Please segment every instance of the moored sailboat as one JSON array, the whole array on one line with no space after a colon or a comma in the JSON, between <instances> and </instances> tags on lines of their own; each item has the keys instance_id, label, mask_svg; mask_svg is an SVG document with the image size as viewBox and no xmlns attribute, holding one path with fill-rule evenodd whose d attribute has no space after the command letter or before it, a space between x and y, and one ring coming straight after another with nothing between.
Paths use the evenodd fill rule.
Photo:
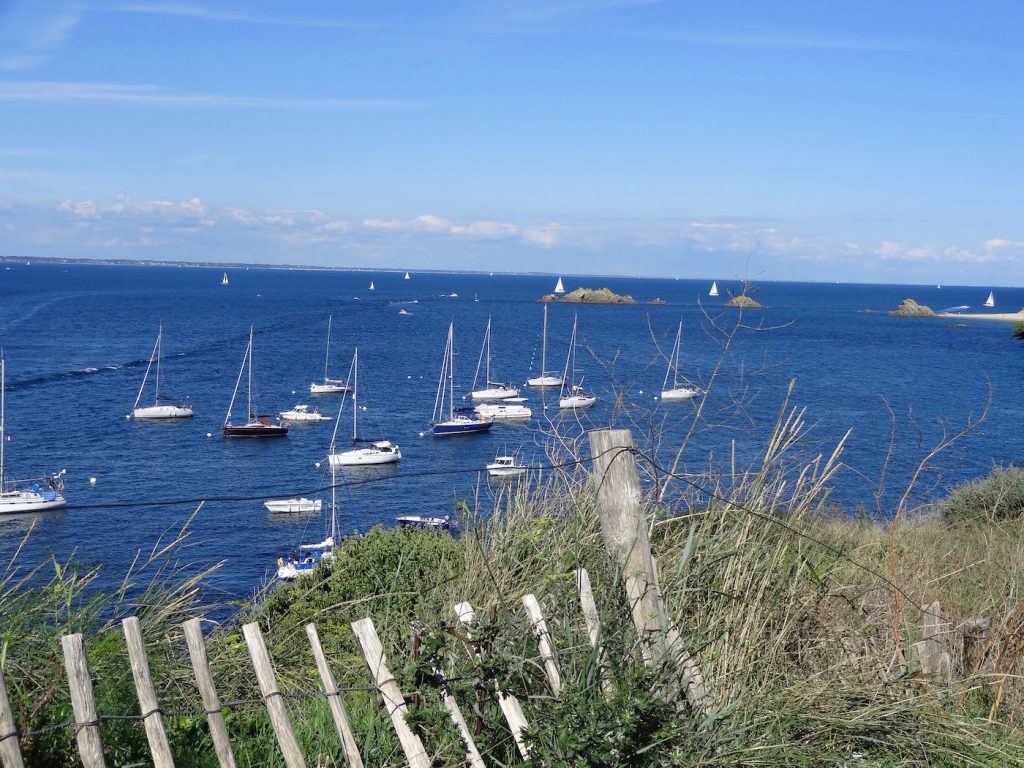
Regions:
<instances>
[{"instance_id":1,"label":"moored sailboat","mask_svg":"<svg viewBox=\"0 0 1024 768\"><path fill-rule=\"evenodd\" d=\"M329 532L324 540L317 543L300 545L299 550L292 553L286 558L278 558L276 575L279 580L288 581L310 576L321 561L333 560L337 529L336 492L336 480L333 467L331 473L332 480L330 508L331 512Z\"/></svg>"},{"instance_id":2,"label":"moored sailboat","mask_svg":"<svg viewBox=\"0 0 1024 768\"><path fill-rule=\"evenodd\" d=\"M559 405L561 409L570 410L580 410L589 408L596 403L597 398L587 393L582 386L583 378L576 382L576 373L577 319L575 315L570 341L563 382L568 382L568 387L564 383L560 395Z\"/></svg>"},{"instance_id":3,"label":"moored sailboat","mask_svg":"<svg viewBox=\"0 0 1024 768\"><path fill-rule=\"evenodd\" d=\"M350 375L352 386L352 408L353 412L352 429L352 449L338 452L336 444L337 431L341 420L341 414L344 407L344 399L341 405L331 442L328 458L331 466L352 466L385 464L399 461L403 457L398 446L385 439L369 439L360 437L358 433L358 413L360 408L358 396L358 348L355 349Z\"/></svg>"},{"instance_id":4,"label":"moored sailboat","mask_svg":"<svg viewBox=\"0 0 1024 768\"><path fill-rule=\"evenodd\" d=\"M333 315L329 315L325 356L324 372L323 383L310 383L310 394L332 394L349 392L348 388L342 380L328 377L329 360Z\"/></svg>"},{"instance_id":5,"label":"moored sailboat","mask_svg":"<svg viewBox=\"0 0 1024 768\"><path fill-rule=\"evenodd\" d=\"M287 437L288 427L281 419L275 416L263 416L256 413L253 406L253 329L251 325L249 340L223 426L223 437ZM232 412L242 377L248 370L247 403L247 417L245 421L232 421Z\"/></svg>"},{"instance_id":6,"label":"moored sailboat","mask_svg":"<svg viewBox=\"0 0 1024 768\"><path fill-rule=\"evenodd\" d=\"M162 323L158 333L141 386L129 418L144 420L153 419L163 419L186 418L194 416L192 406L183 403L177 402L160 394L160 381L162 350ZM156 365L154 403L150 406L138 407L155 360ZM161 405L161 399L169 401Z\"/></svg>"},{"instance_id":7,"label":"moored sailboat","mask_svg":"<svg viewBox=\"0 0 1024 768\"><path fill-rule=\"evenodd\" d=\"M456 409L454 403L454 351L453 347L454 327L453 322L450 326L443 359L434 409L431 420L433 435L438 436L445 436L477 433L489 430L493 425L493 420L479 416L472 408Z\"/></svg>"},{"instance_id":8,"label":"moored sailboat","mask_svg":"<svg viewBox=\"0 0 1024 768\"><path fill-rule=\"evenodd\" d=\"M563 384L563 379L550 373L546 369L546 354L548 315L548 305L544 304L543 312L542 350L540 376L527 379L527 385L535 387L559 387Z\"/></svg>"},{"instance_id":9,"label":"moored sailboat","mask_svg":"<svg viewBox=\"0 0 1024 768\"><path fill-rule=\"evenodd\" d=\"M661 400L685 400L694 398L701 394L701 390L695 386L678 383L678 367L682 333L682 321L680 321L672 352L669 359L661 394ZM672 388L668 387L669 375L672 375Z\"/></svg>"},{"instance_id":10,"label":"moored sailboat","mask_svg":"<svg viewBox=\"0 0 1024 768\"><path fill-rule=\"evenodd\" d=\"M484 401L503 400L509 398L516 398L519 394L519 390L514 385L492 381L491 376L491 318L488 318L486 329L471 390L471 396L473 400ZM482 365L484 369L484 386L480 389L476 389Z\"/></svg>"}]
</instances>

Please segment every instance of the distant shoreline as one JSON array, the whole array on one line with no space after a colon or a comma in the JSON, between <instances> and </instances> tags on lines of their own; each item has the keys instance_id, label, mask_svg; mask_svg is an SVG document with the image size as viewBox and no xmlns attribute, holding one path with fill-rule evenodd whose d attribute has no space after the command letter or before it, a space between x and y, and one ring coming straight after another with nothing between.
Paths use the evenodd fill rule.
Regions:
<instances>
[{"instance_id":1,"label":"distant shoreline","mask_svg":"<svg viewBox=\"0 0 1024 768\"><path fill-rule=\"evenodd\" d=\"M1024 309L1013 313L994 313L990 314L972 313L952 313L946 312L940 313L936 313L936 317L947 319L974 319L989 320L1012 321L1024 321Z\"/></svg>"}]
</instances>

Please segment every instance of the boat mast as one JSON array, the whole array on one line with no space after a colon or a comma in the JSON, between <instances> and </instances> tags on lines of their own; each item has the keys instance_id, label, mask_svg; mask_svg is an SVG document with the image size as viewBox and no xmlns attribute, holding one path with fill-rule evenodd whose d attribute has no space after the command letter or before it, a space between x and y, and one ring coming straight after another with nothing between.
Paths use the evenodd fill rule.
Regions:
<instances>
[{"instance_id":1,"label":"boat mast","mask_svg":"<svg viewBox=\"0 0 1024 768\"><path fill-rule=\"evenodd\" d=\"M160 336L162 333L162 323L161 325L161 329L154 346L144 378L132 409L133 411L137 408L140 401L151 369L155 358L156 358L160 343Z\"/></svg>"},{"instance_id":2,"label":"boat mast","mask_svg":"<svg viewBox=\"0 0 1024 768\"><path fill-rule=\"evenodd\" d=\"M230 421L234 403L236 398L242 376L245 370L246 362L248 360L251 344L251 338L252 328L250 331L250 347L247 347L245 355L241 366L239 372L225 419L224 426L228 426Z\"/></svg>"},{"instance_id":3,"label":"boat mast","mask_svg":"<svg viewBox=\"0 0 1024 768\"><path fill-rule=\"evenodd\" d=\"M485 341L486 347L486 369L485 388L490 388L491 384L491 370L490 366L491 362L491 318L489 315L486 331Z\"/></svg>"},{"instance_id":4,"label":"boat mast","mask_svg":"<svg viewBox=\"0 0 1024 768\"><path fill-rule=\"evenodd\" d=\"M250 325L250 338L247 351L248 363L248 420L253 421L252 396L252 383L253 375L252 371L253 363L253 327Z\"/></svg>"},{"instance_id":5,"label":"boat mast","mask_svg":"<svg viewBox=\"0 0 1024 768\"><path fill-rule=\"evenodd\" d=\"M162 352L162 323L161 321L159 328L156 346L156 365L155 396L154 405L159 405L159 394L160 372L160 368Z\"/></svg>"},{"instance_id":6,"label":"boat mast","mask_svg":"<svg viewBox=\"0 0 1024 768\"><path fill-rule=\"evenodd\" d=\"M324 381L325 385L328 381L328 370L329 352L331 336L331 332L333 315L329 315L329 319L327 339L327 345L325 355Z\"/></svg>"},{"instance_id":7,"label":"boat mast","mask_svg":"<svg viewBox=\"0 0 1024 768\"><path fill-rule=\"evenodd\" d=\"M336 528L336 468L331 464L332 485L331 512L331 523L330 538L333 546L335 542Z\"/></svg>"},{"instance_id":8,"label":"boat mast","mask_svg":"<svg viewBox=\"0 0 1024 768\"><path fill-rule=\"evenodd\" d=\"M354 442L358 436L357 429L357 415L359 407L358 402L358 348L356 346L353 361L353 391L352 395L353 411L353 433L352 437Z\"/></svg>"},{"instance_id":9,"label":"boat mast","mask_svg":"<svg viewBox=\"0 0 1024 768\"><path fill-rule=\"evenodd\" d=\"M663 385L663 390L666 389L669 373L673 373L673 389L678 387L677 377L678 371L678 359L681 340L681 319L680 321L672 352L670 356Z\"/></svg>"},{"instance_id":10,"label":"boat mast","mask_svg":"<svg viewBox=\"0 0 1024 768\"><path fill-rule=\"evenodd\" d=\"M543 310L543 320L542 343L542 354L541 377L546 376L546 337L547 329L548 307L545 303Z\"/></svg>"},{"instance_id":11,"label":"boat mast","mask_svg":"<svg viewBox=\"0 0 1024 768\"><path fill-rule=\"evenodd\" d=\"M570 396L572 393L572 389L575 379L575 358L576 328L578 315L574 315L574 323L571 335L569 348L560 392L560 396L565 391L566 381L570 381ZM572 367L572 378L569 377L570 371L570 363Z\"/></svg>"},{"instance_id":12,"label":"boat mast","mask_svg":"<svg viewBox=\"0 0 1024 768\"><path fill-rule=\"evenodd\" d=\"M4 456L6 439L5 426L5 359L0 355L0 494L4 489Z\"/></svg>"},{"instance_id":13,"label":"boat mast","mask_svg":"<svg viewBox=\"0 0 1024 768\"><path fill-rule=\"evenodd\" d=\"M453 324L451 324L449 330L448 341L446 344L435 400L434 410L432 416L432 423L436 423L443 420L444 390L445 379L447 372L448 361L450 345L452 334Z\"/></svg>"},{"instance_id":14,"label":"boat mast","mask_svg":"<svg viewBox=\"0 0 1024 768\"><path fill-rule=\"evenodd\" d=\"M450 326L447 348L447 355L449 362L448 376L449 382L449 420L454 421L454 361L453 336L453 322Z\"/></svg>"}]
</instances>

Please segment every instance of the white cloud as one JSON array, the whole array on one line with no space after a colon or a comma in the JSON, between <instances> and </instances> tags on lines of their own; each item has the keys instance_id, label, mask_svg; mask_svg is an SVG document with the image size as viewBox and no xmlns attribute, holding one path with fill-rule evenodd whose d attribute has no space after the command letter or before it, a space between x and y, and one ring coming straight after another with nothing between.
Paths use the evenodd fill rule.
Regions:
<instances>
[{"instance_id":1,"label":"white cloud","mask_svg":"<svg viewBox=\"0 0 1024 768\"><path fill-rule=\"evenodd\" d=\"M74 2L27 2L14 5L0 35L0 70L22 70L41 65L68 39L80 22L83 15L80 3Z\"/></svg>"}]
</instances>

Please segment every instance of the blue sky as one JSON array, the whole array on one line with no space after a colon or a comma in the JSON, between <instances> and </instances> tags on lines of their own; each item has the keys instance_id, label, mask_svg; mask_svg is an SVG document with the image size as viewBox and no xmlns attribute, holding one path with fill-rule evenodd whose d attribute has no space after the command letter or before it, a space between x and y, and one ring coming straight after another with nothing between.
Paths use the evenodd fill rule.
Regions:
<instances>
[{"instance_id":1,"label":"blue sky","mask_svg":"<svg viewBox=\"0 0 1024 768\"><path fill-rule=\"evenodd\" d=\"M642 0L577 0L462 2L285 3L124 0L0 0L0 255L282 262L339 266L541 271L711 278L749 273L767 279L1015 285L1024 283L1023 5L1018 2L646 2Z\"/></svg>"}]
</instances>

